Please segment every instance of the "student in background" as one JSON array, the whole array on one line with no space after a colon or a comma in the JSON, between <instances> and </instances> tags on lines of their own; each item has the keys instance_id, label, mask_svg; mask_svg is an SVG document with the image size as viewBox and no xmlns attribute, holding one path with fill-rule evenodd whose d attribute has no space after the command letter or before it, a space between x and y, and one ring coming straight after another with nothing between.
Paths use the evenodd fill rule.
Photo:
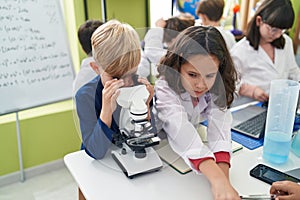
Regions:
<instances>
[{"instance_id":1,"label":"student in background","mask_svg":"<svg viewBox=\"0 0 300 200\"><path fill-rule=\"evenodd\" d=\"M273 183L270 189L270 193L272 194L276 194L278 195L276 199L277 200L296 200L300 199L300 186L298 182L298 184L290 181L279 181Z\"/></svg>"},{"instance_id":2,"label":"student in background","mask_svg":"<svg viewBox=\"0 0 300 200\"><path fill-rule=\"evenodd\" d=\"M236 100L242 102L257 100L263 102L268 101L270 85L271 81L275 79L290 79L298 81L300 80L300 70L295 60L293 51L292 40L283 32L292 27L294 19L294 12L290 0L265 0L258 8L255 14L249 23L247 28L246 37L239 41L231 50L231 54L240 80L238 84L238 92L241 97Z\"/></svg>"},{"instance_id":3,"label":"student in background","mask_svg":"<svg viewBox=\"0 0 300 200\"><path fill-rule=\"evenodd\" d=\"M73 83L73 93L76 94L77 90L85 84L97 76L97 75L93 70L90 65L95 65L95 62L92 56L91 36L96 29L103 24L101 21L97 20L88 20L82 24L79 28L77 33L80 44L84 52L86 53L87 57L82 60L80 69Z\"/></svg>"},{"instance_id":4,"label":"student in background","mask_svg":"<svg viewBox=\"0 0 300 200\"><path fill-rule=\"evenodd\" d=\"M217 28L211 27L194 26L188 28L179 34L169 48L165 56L162 58L158 67L159 77L155 85L155 96L156 98L154 110L158 130L162 129L166 132L169 143L173 150L184 159L187 164L197 173L203 173L210 181L214 199L226 199L231 200L240 199L238 194L231 185L229 179L229 174L231 147L231 126L232 118L230 110L227 109L233 100L235 88L236 74L232 61L224 40ZM204 145L197 131L199 123L204 120L208 120L207 133L208 146Z\"/></svg>"},{"instance_id":5,"label":"student in background","mask_svg":"<svg viewBox=\"0 0 300 200\"><path fill-rule=\"evenodd\" d=\"M88 155L96 159L100 159L104 157L108 149L114 141L114 136L119 133L118 121L121 107L117 105L116 100L119 94L119 88L133 85L132 75L135 74L138 65L140 61L141 51L139 38L137 33L130 25L121 23L116 20L110 20L98 28L93 34L91 40L92 42L93 54L96 64L92 66L98 76L80 88L75 96L76 104L76 109L79 119L82 138L82 147ZM140 78L137 80L146 86L150 94L147 104L153 98L153 88L146 79Z\"/></svg>"},{"instance_id":6,"label":"student in background","mask_svg":"<svg viewBox=\"0 0 300 200\"><path fill-rule=\"evenodd\" d=\"M144 51L144 56L148 61L156 66L161 58L166 52L167 47L170 45L173 40L180 32L189 27L194 25L195 21L191 15L187 14L181 14L181 15L167 19L166 20L161 18L156 21L156 28L149 29L144 39L145 44ZM138 72L141 76L146 77L150 74L150 67L146 65L139 66Z\"/></svg>"},{"instance_id":7,"label":"student in background","mask_svg":"<svg viewBox=\"0 0 300 200\"><path fill-rule=\"evenodd\" d=\"M233 48L232 47L236 42L233 34L229 31L224 30L223 27L220 26L220 22L223 14L224 6L224 0L201 0L196 10L197 17L198 15L201 20L203 26L213 26L217 28L219 30L223 37L225 41L228 48L229 49Z\"/></svg>"}]
</instances>

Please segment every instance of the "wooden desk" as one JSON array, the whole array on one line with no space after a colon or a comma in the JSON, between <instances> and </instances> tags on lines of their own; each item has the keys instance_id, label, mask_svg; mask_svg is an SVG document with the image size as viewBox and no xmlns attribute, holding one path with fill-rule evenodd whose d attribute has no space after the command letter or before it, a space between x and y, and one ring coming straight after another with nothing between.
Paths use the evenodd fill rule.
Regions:
<instances>
[{"instance_id":1,"label":"wooden desk","mask_svg":"<svg viewBox=\"0 0 300 200\"><path fill-rule=\"evenodd\" d=\"M109 199L116 200L122 199L139 200L141 199L146 200L164 199L177 200L187 199L192 200L206 199L204 200L212 200L212 195L209 182L204 175L198 175L192 172L185 175L181 175L169 166L165 166L158 172L138 176L132 179L128 179L119 168L108 153L104 159L100 160L95 160L90 157L83 151L78 151L65 156L64 160L67 167L81 189L87 200ZM230 172L230 176L231 182L240 195L259 194L268 194L270 185L249 176L249 172L257 163L264 163L277 169L284 171L299 168L300 163L300 159L290 152L289 161L282 165L275 166L265 162L261 157L262 151L262 147L252 151L245 148L232 155L232 166Z\"/></svg>"}]
</instances>

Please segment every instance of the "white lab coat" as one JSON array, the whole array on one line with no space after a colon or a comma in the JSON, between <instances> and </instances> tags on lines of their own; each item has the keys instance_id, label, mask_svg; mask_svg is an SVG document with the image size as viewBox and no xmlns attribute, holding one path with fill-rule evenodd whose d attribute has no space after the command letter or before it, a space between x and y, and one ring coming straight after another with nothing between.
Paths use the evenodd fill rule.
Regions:
<instances>
[{"instance_id":1,"label":"white lab coat","mask_svg":"<svg viewBox=\"0 0 300 200\"><path fill-rule=\"evenodd\" d=\"M145 45L143 53L141 58L142 60L138 68L138 74L144 77L148 77L150 75L150 71L151 69L151 75L155 75L154 76L158 75L157 69L157 65L158 65L161 58L162 57L166 54L167 50L165 48L164 50L163 39L163 28L152 28L150 29L149 29L144 39Z\"/></svg>"},{"instance_id":2,"label":"white lab coat","mask_svg":"<svg viewBox=\"0 0 300 200\"><path fill-rule=\"evenodd\" d=\"M229 50L235 45L236 41L234 35L228 30L224 30L224 28L220 26L214 28L217 28L223 37L224 40L227 46L228 50Z\"/></svg>"},{"instance_id":3,"label":"white lab coat","mask_svg":"<svg viewBox=\"0 0 300 200\"><path fill-rule=\"evenodd\" d=\"M180 96L173 91L165 80L159 79L161 80L156 81L155 88L156 100L153 113L156 115L156 122L158 130L162 128L167 134L170 145L175 152L182 157L185 161L194 171L198 173L198 169L194 169L189 160L189 159L196 159L208 157L215 158L213 153L222 151L231 153L231 133L230 131L232 119L231 112L228 110L220 110L211 100L210 94L206 94L200 97L198 105L194 108L191 100L191 96L186 92L181 94ZM208 121L207 134L208 145L204 145L197 131L197 127L200 122L206 120Z\"/></svg>"},{"instance_id":4,"label":"white lab coat","mask_svg":"<svg viewBox=\"0 0 300 200\"><path fill-rule=\"evenodd\" d=\"M141 50L141 60L138 66L137 73L138 75L142 77L146 77L146 78L150 75L151 65L150 67L150 62L147 58L143 50Z\"/></svg>"},{"instance_id":5,"label":"white lab coat","mask_svg":"<svg viewBox=\"0 0 300 200\"><path fill-rule=\"evenodd\" d=\"M164 30L165 29L157 27L159 28L153 28L149 29L144 39L145 45L144 49L145 55L150 61L151 63L156 64L160 62L161 57L165 55L167 51L168 50L164 49L163 38Z\"/></svg>"},{"instance_id":6,"label":"white lab coat","mask_svg":"<svg viewBox=\"0 0 300 200\"><path fill-rule=\"evenodd\" d=\"M258 86L268 93L269 93L270 86L271 80L278 79L290 79L298 81L300 80L300 70L295 60L292 45L292 40L288 36L284 34L283 36L286 42L283 50L275 48L275 60L274 64L265 51L260 47L256 51L251 45L250 47L249 41L244 38L240 41L232 48L230 52L240 80L238 87L242 84L245 83Z\"/></svg>"},{"instance_id":7,"label":"white lab coat","mask_svg":"<svg viewBox=\"0 0 300 200\"><path fill-rule=\"evenodd\" d=\"M93 69L91 68L90 64L91 62L95 62L93 58L94 57L88 57L84 59L83 58L81 65L81 67L73 82L73 94L75 95L77 92L79 88L80 88L87 83L96 77L97 75Z\"/></svg>"}]
</instances>

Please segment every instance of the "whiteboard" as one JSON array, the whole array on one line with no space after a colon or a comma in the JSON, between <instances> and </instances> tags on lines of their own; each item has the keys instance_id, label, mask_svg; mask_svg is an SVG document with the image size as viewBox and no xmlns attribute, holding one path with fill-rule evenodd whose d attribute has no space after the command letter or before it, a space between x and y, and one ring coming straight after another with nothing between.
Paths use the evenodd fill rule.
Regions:
<instances>
[{"instance_id":1,"label":"whiteboard","mask_svg":"<svg viewBox=\"0 0 300 200\"><path fill-rule=\"evenodd\" d=\"M59 0L1 0L0 9L0 115L18 111L63 100L68 99L72 97L72 84L74 76L74 71L68 42L66 29Z\"/></svg>"}]
</instances>

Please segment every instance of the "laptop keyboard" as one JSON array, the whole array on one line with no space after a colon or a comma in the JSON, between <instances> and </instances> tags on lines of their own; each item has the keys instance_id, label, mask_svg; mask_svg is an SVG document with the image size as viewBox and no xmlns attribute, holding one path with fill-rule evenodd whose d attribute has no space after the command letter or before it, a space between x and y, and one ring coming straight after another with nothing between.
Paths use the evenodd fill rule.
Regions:
<instances>
[{"instance_id":1,"label":"laptop keyboard","mask_svg":"<svg viewBox=\"0 0 300 200\"><path fill-rule=\"evenodd\" d=\"M264 140L263 138L257 139L250 137L247 136L234 131L232 131L231 134L232 140L238 143L239 143L245 147L251 150L255 149L263 145L263 140Z\"/></svg>"},{"instance_id":2,"label":"laptop keyboard","mask_svg":"<svg viewBox=\"0 0 300 200\"><path fill-rule=\"evenodd\" d=\"M263 128L264 128L265 123L267 114L267 111L266 111L257 115L242 123L234 127L236 130L247 133L254 136L255 137L261 133Z\"/></svg>"}]
</instances>

